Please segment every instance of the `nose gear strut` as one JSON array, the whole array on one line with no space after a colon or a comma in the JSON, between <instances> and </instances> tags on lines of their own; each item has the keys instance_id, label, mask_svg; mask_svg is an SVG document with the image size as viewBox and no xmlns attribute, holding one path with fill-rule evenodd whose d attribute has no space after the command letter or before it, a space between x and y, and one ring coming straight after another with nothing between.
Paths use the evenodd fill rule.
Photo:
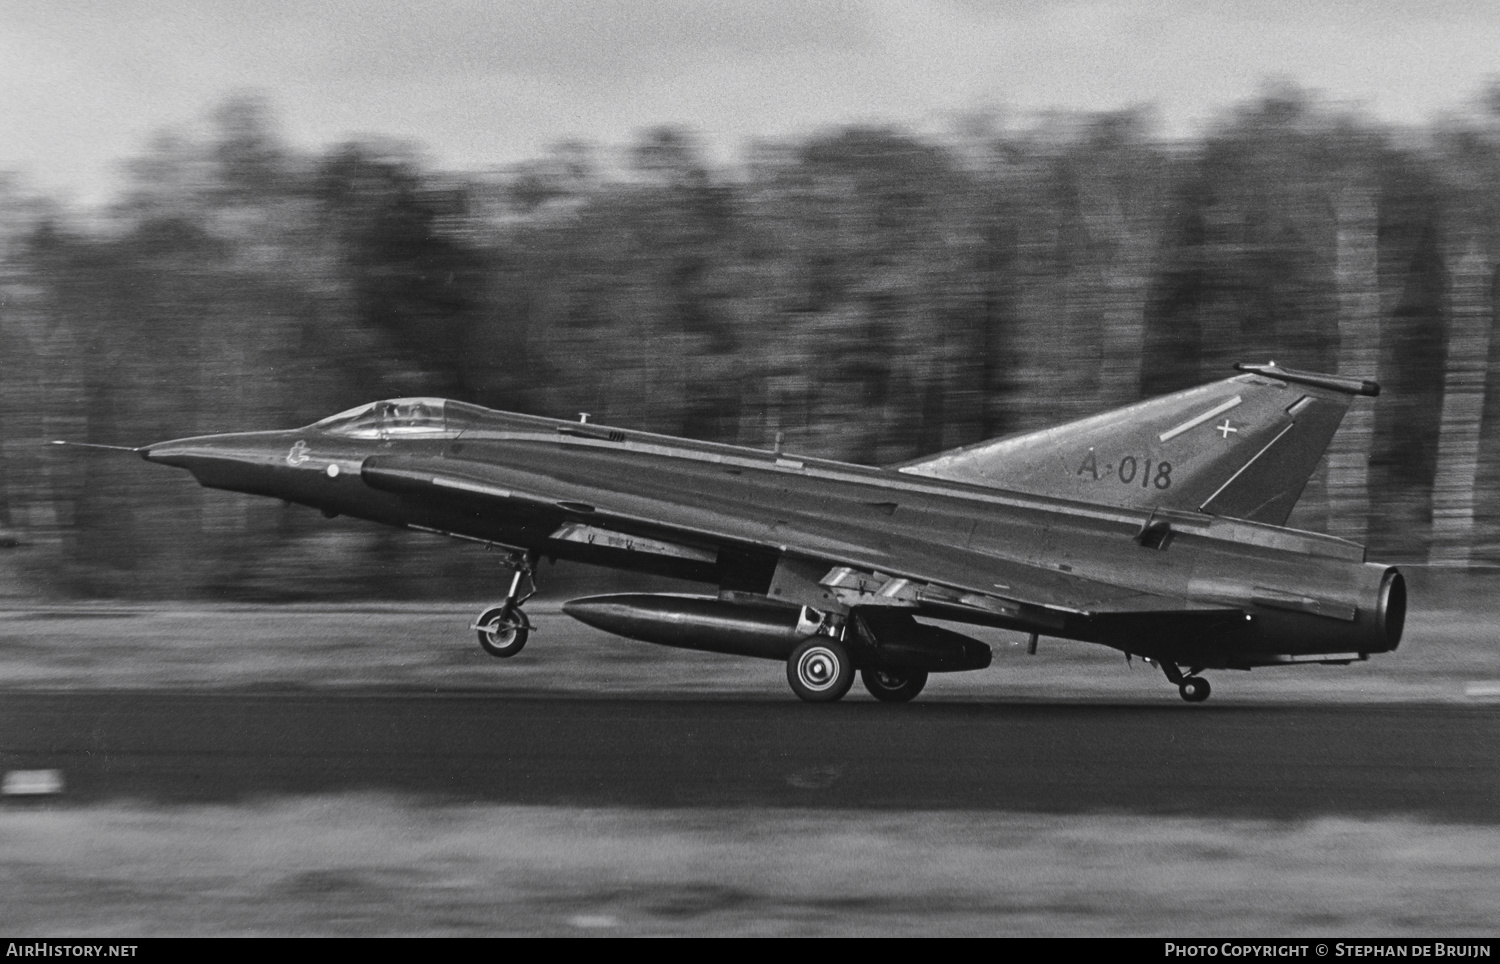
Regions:
<instances>
[{"instance_id":1,"label":"nose gear strut","mask_svg":"<svg viewBox=\"0 0 1500 964\"><path fill-rule=\"evenodd\" d=\"M483 610L470 627L476 631L480 647L490 655L499 658L507 658L515 655L523 649L532 630L529 621L521 606L538 591L535 576L536 554L529 551L516 549L508 551L502 565L511 570L512 575L509 589L503 603ZM523 595L521 591L523 578L527 587Z\"/></svg>"}]
</instances>

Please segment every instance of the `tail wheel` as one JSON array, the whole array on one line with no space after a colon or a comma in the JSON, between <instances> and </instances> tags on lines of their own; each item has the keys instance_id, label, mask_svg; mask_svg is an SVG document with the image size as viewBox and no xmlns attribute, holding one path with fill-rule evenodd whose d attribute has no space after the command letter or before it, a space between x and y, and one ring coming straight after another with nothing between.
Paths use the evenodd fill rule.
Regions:
<instances>
[{"instance_id":1,"label":"tail wheel","mask_svg":"<svg viewBox=\"0 0 1500 964\"><path fill-rule=\"evenodd\" d=\"M523 649L528 639L530 630L529 621L522 609L512 605L503 605L485 610L478 618L474 625L480 646L490 655L499 658L507 658L515 655Z\"/></svg>"},{"instance_id":2,"label":"tail wheel","mask_svg":"<svg viewBox=\"0 0 1500 964\"><path fill-rule=\"evenodd\" d=\"M794 649L787 662L787 678L792 689L800 699L810 702L833 702L842 698L853 685L854 669L848 651L842 643L827 637L818 636L806 641Z\"/></svg>"},{"instance_id":3,"label":"tail wheel","mask_svg":"<svg viewBox=\"0 0 1500 964\"><path fill-rule=\"evenodd\" d=\"M861 671L861 678L865 687L877 700L896 703L907 702L916 697L923 689L928 679L928 672L920 669L896 670L873 669L867 668Z\"/></svg>"},{"instance_id":4,"label":"tail wheel","mask_svg":"<svg viewBox=\"0 0 1500 964\"><path fill-rule=\"evenodd\" d=\"M1206 679L1196 676L1189 676L1183 680L1179 687L1180 693L1183 699L1192 703L1198 703L1207 700L1211 693L1211 686Z\"/></svg>"}]
</instances>

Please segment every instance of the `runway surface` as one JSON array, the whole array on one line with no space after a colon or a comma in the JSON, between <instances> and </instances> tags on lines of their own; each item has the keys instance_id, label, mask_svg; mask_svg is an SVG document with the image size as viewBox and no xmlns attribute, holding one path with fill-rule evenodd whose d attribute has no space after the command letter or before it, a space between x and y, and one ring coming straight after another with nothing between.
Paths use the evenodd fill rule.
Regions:
<instances>
[{"instance_id":1,"label":"runway surface","mask_svg":"<svg viewBox=\"0 0 1500 964\"><path fill-rule=\"evenodd\" d=\"M70 800L238 801L273 794L366 791L425 794L444 800L576 805L949 809L1278 817L1403 815L1475 823L1500 824L1500 714L1491 706L1398 704L1213 706L1070 703L963 703L804 705L793 700L605 698L363 690L187 693L114 690L0 694L0 768L61 770Z\"/></svg>"}]
</instances>

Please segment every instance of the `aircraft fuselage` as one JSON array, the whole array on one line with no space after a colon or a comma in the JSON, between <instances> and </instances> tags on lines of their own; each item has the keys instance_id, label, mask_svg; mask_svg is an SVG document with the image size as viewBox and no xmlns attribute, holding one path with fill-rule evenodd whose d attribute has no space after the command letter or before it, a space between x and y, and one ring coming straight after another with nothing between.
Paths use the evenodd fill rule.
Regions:
<instances>
[{"instance_id":1,"label":"aircraft fuselage","mask_svg":"<svg viewBox=\"0 0 1500 964\"><path fill-rule=\"evenodd\" d=\"M832 598L830 586L784 578L796 560L835 559L890 586L907 579L924 615L1101 643L1142 656L1210 668L1240 668L1320 657L1341 662L1395 649L1400 640L1405 594L1395 569L1366 563L1363 547L1332 537L1198 513L1109 507L845 463L486 410L450 402L441 426L359 436L321 428L208 436L161 443L141 450L147 460L189 469L204 486L284 499L336 514L520 548L547 557L646 571L717 584L723 589L808 605ZM1136 616L1125 604L1133 592L1193 601L1177 622L1169 615ZM1017 565L1031 573L1027 586L1012 586ZM930 574L949 573L939 591Z\"/></svg>"}]
</instances>

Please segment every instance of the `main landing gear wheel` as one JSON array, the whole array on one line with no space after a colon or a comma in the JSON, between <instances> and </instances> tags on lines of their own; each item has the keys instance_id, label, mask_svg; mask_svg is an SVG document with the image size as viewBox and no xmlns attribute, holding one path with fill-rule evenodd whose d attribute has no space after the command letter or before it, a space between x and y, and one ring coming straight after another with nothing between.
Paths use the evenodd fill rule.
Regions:
<instances>
[{"instance_id":1,"label":"main landing gear wheel","mask_svg":"<svg viewBox=\"0 0 1500 964\"><path fill-rule=\"evenodd\" d=\"M928 679L928 672L920 669L892 670L866 668L861 671L861 679L866 689L878 700L885 702L900 703L910 701L922 691Z\"/></svg>"},{"instance_id":2,"label":"main landing gear wheel","mask_svg":"<svg viewBox=\"0 0 1500 964\"><path fill-rule=\"evenodd\" d=\"M789 684L798 697L807 702L833 702L842 698L853 685L854 669L848 651L842 643L829 637L817 636L807 640L794 649L787 662L787 676Z\"/></svg>"},{"instance_id":3,"label":"main landing gear wheel","mask_svg":"<svg viewBox=\"0 0 1500 964\"><path fill-rule=\"evenodd\" d=\"M507 658L515 655L523 649L529 637L530 627L528 618L518 606L506 604L487 609L479 616L474 625L480 646L490 655L499 658Z\"/></svg>"},{"instance_id":4,"label":"main landing gear wheel","mask_svg":"<svg viewBox=\"0 0 1500 964\"><path fill-rule=\"evenodd\" d=\"M1196 676L1188 676L1179 685L1180 694L1184 700L1193 703L1198 703L1207 700L1211 693L1211 686L1206 679Z\"/></svg>"}]
</instances>

